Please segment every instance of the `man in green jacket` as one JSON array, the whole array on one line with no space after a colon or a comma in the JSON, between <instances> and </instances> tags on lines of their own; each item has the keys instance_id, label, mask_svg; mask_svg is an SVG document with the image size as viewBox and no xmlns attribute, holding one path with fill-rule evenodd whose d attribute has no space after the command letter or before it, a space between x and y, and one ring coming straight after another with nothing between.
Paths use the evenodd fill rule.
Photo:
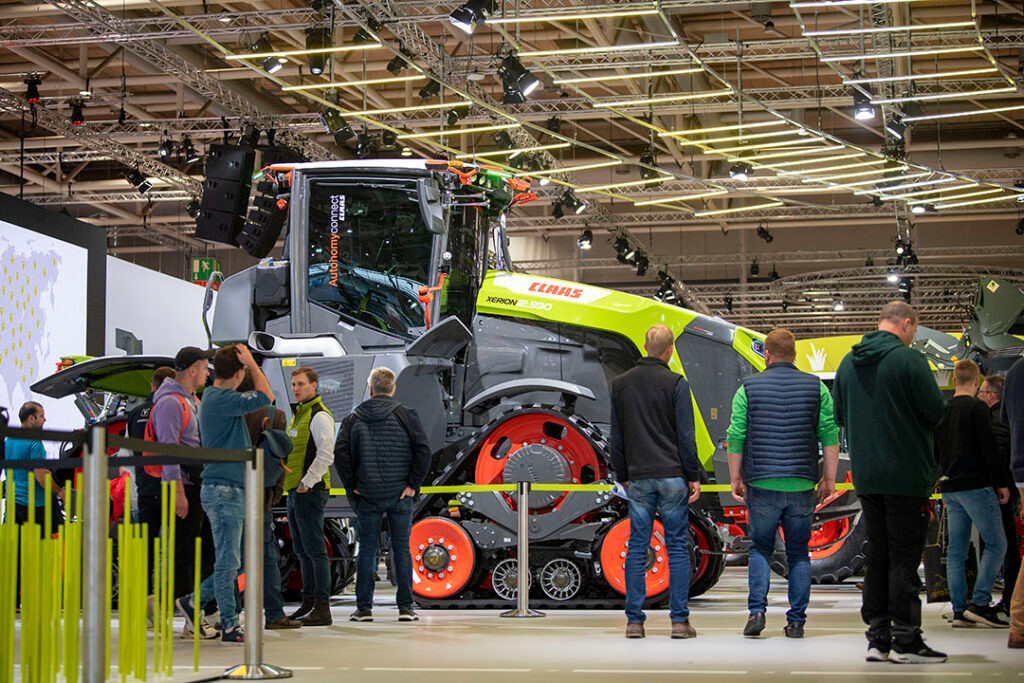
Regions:
<instances>
[{"instance_id":1,"label":"man in green jacket","mask_svg":"<svg viewBox=\"0 0 1024 683\"><path fill-rule=\"evenodd\" d=\"M861 502L868 543L861 615L868 628L868 661L891 661L899 663L945 662L947 656L928 647L921 637L921 608L917 570L921 561L930 514L929 499L938 478L938 467L933 448L933 431L944 417L944 401L925 357L909 347L917 330L917 312L903 301L890 302L882 310L877 330L864 336L843 359L836 375L834 389L835 421L845 428L854 486Z\"/></svg>"}]
</instances>

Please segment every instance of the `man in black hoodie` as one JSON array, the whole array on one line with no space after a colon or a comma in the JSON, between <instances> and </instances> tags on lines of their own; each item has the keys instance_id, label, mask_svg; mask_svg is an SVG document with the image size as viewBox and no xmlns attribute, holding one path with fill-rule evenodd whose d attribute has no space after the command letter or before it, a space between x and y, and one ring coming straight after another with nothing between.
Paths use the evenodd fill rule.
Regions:
<instances>
[{"instance_id":1,"label":"man in black hoodie","mask_svg":"<svg viewBox=\"0 0 1024 683\"><path fill-rule=\"evenodd\" d=\"M344 484L349 502L356 514L358 541L356 595L357 609L349 618L353 621L371 621L378 548L383 517L388 518L400 621L416 621L412 592L412 561L409 546L414 499L430 466L431 451L423 425L415 412L394 399L396 388L394 371L379 366L370 375L370 398L343 420L335 444L335 465Z\"/></svg>"},{"instance_id":2,"label":"man in black hoodie","mask_svg":"<svg viewBox=\"0 0 1024 683\"><path fill-rule=\"evenodd\" d=\"M921 608L917 570L921 561L930 514L929 498L939 474L933 448L933 431L944 416L944 400L924 356L909 348L917 329L917 312L903 301L893 301L882 309L877 330L864 336L839 365L833 390L835 422L846 431L854 487L861 502L868 543L861 615L868 627L868 661L893 661L899 663L944 662L947 656L926 646L921 636Z\"/></svg>"},{"instance_id":3,"label":"man in black hoodie","mask_svg":"<svg viewBox=\"0 0 1024 683\"><path fill-rule=\"evenodd\" d=\"M991 588L1006 551L1006 538L1002 529L999 505L1009 501L1010 471L1000 461L988 407L975 397L980 376L979 368L972 360L960 360L954 368L955 395L947 404L945 417L936 430L936 447L942 473L940 485L948 520L949 536L946 573L954 615L952 625L957 628L980 624L1001 629L1007 625L991 605ZM968 605L965 566L972 524L976 526L985 545L971 599Z\"/></svg>"}]
</instances>

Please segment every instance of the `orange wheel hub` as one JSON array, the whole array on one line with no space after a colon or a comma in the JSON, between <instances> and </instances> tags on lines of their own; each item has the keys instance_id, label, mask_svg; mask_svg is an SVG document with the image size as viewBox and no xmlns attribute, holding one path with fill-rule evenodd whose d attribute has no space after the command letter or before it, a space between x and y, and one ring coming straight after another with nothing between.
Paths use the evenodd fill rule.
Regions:
<instances>
[{"instance_id":1,"label":"orange wheel hub","mask_svg":"<svg viewBox=\"0 0 1024 683\"><path fill-rule=\"evenodd\" d=\"M410 540L410 551L413 562L413 592L418 596L437 599L451 597L462 591L473 576L475 565L475 547L469 534L453 520L440 517L429 517L416 522L411 529Z\"/></svg>"},{"instance_id":2,"label":"orange wheel hub","mask_svg":"<svg viewBox=\"0 0 1024 683\"><path fill-rule=\"evenodd\" d=\"M600 555L602 574L611 586L620 593L626 594L625 573L625 563L630 531L630 522L628 518L614 524L602 541ZM668 558L664 538L664 530L660 521L654 520L652 540L648 550L646 577L646 594L648 598L659 595L669 588Z\"/></svg>"}]
</instances>

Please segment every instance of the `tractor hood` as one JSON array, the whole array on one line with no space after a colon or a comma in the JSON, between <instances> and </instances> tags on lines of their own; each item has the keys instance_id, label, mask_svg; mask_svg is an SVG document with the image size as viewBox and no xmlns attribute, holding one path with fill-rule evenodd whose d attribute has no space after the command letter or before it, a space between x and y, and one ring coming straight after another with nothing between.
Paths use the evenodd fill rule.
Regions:
<instances>
[{"instance_id":1,"label":"tractor hood","mask_svg":"<svg viewBox=\"0 0 1024 683\"><path fill-rule=\"evenodd\" d=\"M155 369L162 366L173 366L174 358L165 356L107 356L78 362L54 374L39 380L30 387L32 391L54 399L66 397L90 390L130 397L146 397L150 392L151 379Z\"/></svg>"}]
</instances>

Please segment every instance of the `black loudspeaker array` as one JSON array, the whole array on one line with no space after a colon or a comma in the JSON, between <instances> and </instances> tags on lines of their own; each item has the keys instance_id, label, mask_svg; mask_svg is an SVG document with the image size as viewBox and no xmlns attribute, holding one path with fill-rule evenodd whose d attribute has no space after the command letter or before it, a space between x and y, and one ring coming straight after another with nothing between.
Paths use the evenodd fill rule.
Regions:
<instances>
[{"instance_id":1,"label":"black loudspeaker array","mask_svg":"<svg viewBox=\"0 0 1024 683\"><path fill-rule=\"evenodd\" d=\"M236 246L238 235L242 231L250 192L256 152L251 148L232 145L211 145L206 162L206 178L203 183L203 193L195 236L205 241Z\"/></svg>"},{"instance_id":2,"label":"black loudspeaker array","mask_svg":"<svg viewBox=\"0 0 1024 683\"><path fill-rule=\"evenodd\" d=\"M278 184L268 179L257 184L257 193L244 226L238 237L238 244L249 254L257 258L264 258L271 252L282 230L288 210L288 195L278 195L279 188Z\"/></svg>"}]
</instances>

